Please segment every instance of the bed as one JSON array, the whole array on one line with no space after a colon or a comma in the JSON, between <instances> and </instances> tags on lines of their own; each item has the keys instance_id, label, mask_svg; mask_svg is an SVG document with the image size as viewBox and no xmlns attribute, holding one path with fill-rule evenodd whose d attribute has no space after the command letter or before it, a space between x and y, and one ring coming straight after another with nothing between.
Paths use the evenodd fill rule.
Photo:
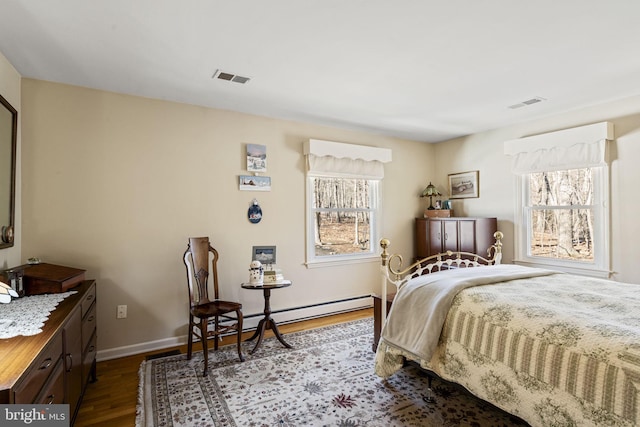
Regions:
<instances>
[{"instance_id":1,"label":"bed","mask_svg":"<svg viewBox=\"0 0 640 427\"><path fill-rule=\"evenodd\" d=\"M449 252L422 259L403 270L401 256L387 253L388 240L382 239L382 293L387 295L387 282L397 286L397 293L385 321L376 353L375 370L378 376L386 378L398 371L408 359L442 378L460 384L475 395L524 420L533 426L635 426L640 424L640 286L534 268L501 263L501 232L496 232L496 242L485 256L461 252Z\"/></svg>"}]
</instances>

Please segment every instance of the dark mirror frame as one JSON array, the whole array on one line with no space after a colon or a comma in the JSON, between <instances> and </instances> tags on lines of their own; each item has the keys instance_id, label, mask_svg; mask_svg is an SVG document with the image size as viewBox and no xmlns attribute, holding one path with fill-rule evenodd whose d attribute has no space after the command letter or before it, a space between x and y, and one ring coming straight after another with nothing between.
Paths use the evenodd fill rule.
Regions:
<instances>
[{"instance_id":1,"label":"dark mirror frame","mask_svg":"<svg viewBox=\"0 0 640 427\"><path fill-rule=\"evenodd\" d=\"M14 246L15 218L15 206L16 184L16 164L17 142L17 119L18 113L4 97L0 94L0 103L12 114L11 136L11 171L10 184L9 217L9 225L0 224L0 249L6 248ZM3 211L6 207L0 206ZM4 183L0 183L0 185L5 185Z\"/></svg>"}]
</instances>

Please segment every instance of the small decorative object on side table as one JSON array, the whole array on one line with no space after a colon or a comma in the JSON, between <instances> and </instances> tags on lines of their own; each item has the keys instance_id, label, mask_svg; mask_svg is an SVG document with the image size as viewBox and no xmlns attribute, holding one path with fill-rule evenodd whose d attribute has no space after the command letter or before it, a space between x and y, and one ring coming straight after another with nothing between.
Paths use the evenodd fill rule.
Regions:
<instances>
[{"instance_id":1,"label":"small decorative object on side table","mask_svg":"<svg viewBox=\"0 0 640 427\"><path fill-rule=\"evenodd\" d=\"M281 269L277 268L272 263L264 272L264 282L268 284L271 283L281 282L285 280Z\"/></svg>"},{"instance_id":2,"label":"small decorative object on side table","mask_svg":"<svg viewBox=\"0 0 640 427\"><path fill-rule=\"evenodd\" d=\"M250 264L249 273L250 271L250 279L249 284L253 286L259 286L263 284L264 280L264 269L260 261L254 260Z\"/></svg>"},{"instance_id":3,"label":"small decorative object on side table","mask_svg":"<svg viewBox=\"0 0 640 427\"><path fill-rule=\"evenodd\" d=\"M277 289L291 286L292 282L289 280L283 280L279 282L265 283L258 285L247 283L242 283L241 287L245 289L262 289L264 298L264 316L259 323L254 334L245 341L251 341L256 338L258 338L255 347L248 353L252 354L255 353L262 343L266 329L271 329L278 340L287 348L292 348L292 346L286 342L280 333L275 322L271 317L270 297L272 289Z\"/></svg>"}]
</instances>

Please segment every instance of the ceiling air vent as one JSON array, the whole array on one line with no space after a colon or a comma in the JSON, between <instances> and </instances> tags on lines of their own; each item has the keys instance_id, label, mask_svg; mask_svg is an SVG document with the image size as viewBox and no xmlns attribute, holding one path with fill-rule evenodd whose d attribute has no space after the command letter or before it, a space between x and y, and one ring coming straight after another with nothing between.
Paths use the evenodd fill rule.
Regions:
<instances>
[{"instance_id":1,"label":"ceiling air vent","mask_svg":"<svg viewBox=\"0 0 640 427\"><path fill-rule=\"evenodd\" d=\"M249 77L245 77L223 71L218 69L216 71L212 77L213 79L217 79L235 82L238 83L243 84L247 83L250 79Z\"/></svg>"},{"instance_id":2,"label":"ceiling air vent","mask_svg":"<svg viewBox=\"0 0 640 427\"><path fill-rule=\"evenodd\" d=\"M516 109L527 106L535 104L546 100L545 98L539 97L536 97L529 99L516 104L511 105L507 108L513 109Z\"/></svg>"}]
</instances>

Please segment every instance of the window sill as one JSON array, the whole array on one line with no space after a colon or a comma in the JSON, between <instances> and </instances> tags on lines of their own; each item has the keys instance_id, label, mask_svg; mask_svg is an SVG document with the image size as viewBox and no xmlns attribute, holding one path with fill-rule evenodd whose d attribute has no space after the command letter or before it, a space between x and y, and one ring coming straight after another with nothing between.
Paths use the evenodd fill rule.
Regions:
<instances>
[{"instance_id":1,"label":"window sill","mask_svg":"<svg viewBox=\"0 0 640 427\"><path fill-rule=\"evenodd\" d=\"M538 268L542 268L550 270L554 270L572 274L599 278L610 279L611 272L607 270L602 270L594 268L583 268L552 264L548 264L523 260L513 260L514 264Z\"/></svg>"},{"instance_id":2,"label":"window sill","mask_svg":"<svg viewBox=\"0 0 640 427\"><path fill-rule=\"evenodd\" d=\"M373 255L364 257L343 259L319 260L305 262L305 265L308 269L341 266L355 264L368 263L381 262L381 259L379 255Z\"/></svg>"}]
</instances>

